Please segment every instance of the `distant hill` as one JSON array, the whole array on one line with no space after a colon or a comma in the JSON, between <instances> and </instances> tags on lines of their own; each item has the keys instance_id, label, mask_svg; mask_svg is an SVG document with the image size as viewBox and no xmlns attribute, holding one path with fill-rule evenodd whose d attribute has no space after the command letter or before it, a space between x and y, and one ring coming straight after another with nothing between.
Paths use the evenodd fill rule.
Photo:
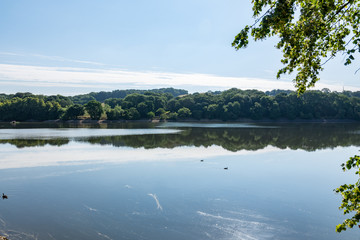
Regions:
<instances>
[{"instance_id":1,"label":"distant hill","mask_svg":"<svg viewBox=\"0 0 360 240\"><path fill-rule=\"evenodd\" d=\"M289 94L293 92L294 91L288 90L274 89L275 90L267 91L265 93L266 95L271 96L275 96L281 93Z\"/></svg>"},{"instance_id":2,"label":"distant hill","mask_svg":"<svg viewBox=\"0 0 360 240\"><path fill-rule=\"evenodd\" d=\"M173 97L175 97L188 94L188 90L169 88L159 88L161 89L141 90L134 89L120 90L116 90L109 92L102 91L100 92L92 92L87 94L77 95L72 97L68 97L76 104L85 104L88 102L92 100L96 100L102 102L103 102L107 99L114 98L125 98L127 95L135 93L141 94L152 93L169 94Z\"/></svg>"}]
</instances>

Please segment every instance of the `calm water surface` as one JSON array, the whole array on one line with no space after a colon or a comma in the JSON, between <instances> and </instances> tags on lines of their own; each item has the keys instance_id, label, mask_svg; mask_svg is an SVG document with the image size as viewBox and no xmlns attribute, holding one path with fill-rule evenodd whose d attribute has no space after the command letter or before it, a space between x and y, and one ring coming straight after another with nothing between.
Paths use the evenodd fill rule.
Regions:
<instances>
[{"instance_id":1,"label":"calm water surface","mask_svg":"<svg viewBox=\"0 0 360 240\"><path fill-rule=\"evenodd\" d=\"M164 124L52 125L21 124L14 126L0 123L0 192L6 192L10 199L0 201L0 234L13 239L203 239L241 239L246 240L265 239L360 239L359 229L355 229L339 234L335 233L335 228L344 218L339 208L341 196L334 194L333 189L344 183L356 182L356 176L352 172L343 173L340 166L348 157L358 153L360 144L360 124L354 124L211 124L171 123Z\"/></svg>"}]
</instances>

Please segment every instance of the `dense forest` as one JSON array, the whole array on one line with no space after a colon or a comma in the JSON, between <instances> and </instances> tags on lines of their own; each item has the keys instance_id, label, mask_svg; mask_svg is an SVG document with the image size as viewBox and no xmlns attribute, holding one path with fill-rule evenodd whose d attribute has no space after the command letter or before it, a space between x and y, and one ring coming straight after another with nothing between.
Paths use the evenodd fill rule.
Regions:
<instances>
[{"instance_id":1,"label":"dense forest","mask_svg":"<svg viewBox=\"0 0 360 240\"><path fill-rule=\"evenodd\" d=\"M177 120L213 120L234 121L242 119L265 120L271 120L286 119L290 120L299 119L311 120L318 119L343 119L360 120L360 92L345 91L341 92L332 92L327 89L306 92L298 97L296 92L285 90L276 90L265 92L254 90L242 90L234 88L224 91L188 94L186 90L170 88L148 90L118 90L110 92L104 92L92 93L68 97L59 95L54 96L36 95L30 93L0 94L0 121L53 120L60 119L64 120L85 119L132 120L144 119Z\"/></svg>"}]
</instances>

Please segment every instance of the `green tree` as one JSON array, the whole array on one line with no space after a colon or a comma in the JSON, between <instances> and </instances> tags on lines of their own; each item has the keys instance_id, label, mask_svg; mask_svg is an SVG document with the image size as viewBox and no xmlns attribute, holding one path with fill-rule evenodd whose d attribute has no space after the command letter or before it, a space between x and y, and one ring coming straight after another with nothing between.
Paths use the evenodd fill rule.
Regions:
<instances>
[{"instance_id":1,"label":"green tree","mask_svg":"<svg viewBox=\"0 0 360 240\"><path fill-rule=\"evenodd\" d=\"M295 85L299 94L304 93L309 87L313 87L319 79L318 75L327 61L333 58L339 53L345 54L346 58L345 65L351 64L355 58L355 53L360 51L360 0L252 0L253 6L253 15L256 19L254 24L245 26L235 38L232 44L237 50L246 47L249 42L249 32L255 41L262 40L275 35L279 37L279 41L275 47L282 50L283 54L283 58L281 61L285 66L278 71L277 78L284 74L296 71ZM345 220L343 224L337 226L336 231L340 232L349 227L351 228L360 221L360 202L359 181L354 184L344 185L335 190L343 196L343 204L339 207L344 210L344 214L355 212L354 217ZM356 155L346 163L346 168L359 167L359 160ZM348 110L344 109L340 114L345 117ZM338 105L348 104L340 100ZM313 115L309 111L306 116Z\"/></svg>"},{"instance_id":2,"label":"green tree","mask_svg":"<svg viewBox=\"0 0 360 240\"><path fill-rule=\"evenodd\" d=\"M183 119L187 118L191 116L191 110L189 108L183 107L179 109L177 113L178 113L178 117L181 119Z\"/></svg>"},{"instance_id":3,"label":"green tree","mask_svg":"<svg viewBox=\"0 0 360 240\"><path fill-rule=\"evenodd\" d=\"M256 102L255 102L253 107L250 108L251 116L252 119L262 119L264 111L264 109L262 105L260 103Z\"/></svg>"},{"instance_id":4,"label":"green tree","mask_svg":"<svg viewBox=\"0 0 360 240\"><path fill-rule=\"evenodd\" d=\"M160 116L162 114L166 112L164 108L160 108L158 109L157 109L155 113L157 115L155 116Z\"/></svg>"},{"instance_id":5,"label":"green tree","mask_svg":"<svg viewBox=\"0 0 360 240\"><path fill-rule=\"evenodd\" d=\"M175 122L178 118L178 114L175 112L171 112L170 114L169 112L168 119L173 120L175 120ZM166 118L165 119L166 121Z\"/></svg>"},{"instance_id":6,"label":"green tree","mask_svg":"<svg viewBox=\"0 0 360 240\"><path fill-rule=\"evenodd\" d=\"M180 110L181 106L178 98L174 98L176 99L171 99L168 103L167 105L167 109L171 111L172 112L176 112L179 108Z\"/></svg>"},{"instance_id":7,"label":"green tree","mask_svg":"<svg viewBox=\"0 0 360 240\"><path fill-rule=\"evenodd\" d=\"M129 120L135 120L140 119L140 114L137 110L136 108L132 107L130 108L126 111L126 118Z\"/></svg>"},{"instance_id":8,"label":"green tree","mask_svg":"<svg viewBox=\"0 0 360 240\"><path fill-rule=\"evenodd\" d=\"M235 102L230 102L227 104L223 106L223 110L222 119L225 120L237 120L235 119L239 118L240 110L240 105L237 101Z\"/></svg>"},{"instance_id":9,"label":"green tree","mask_svg":"<svg viewBox=\"0 0 360 240\"><path fill-rule=\"evenodd\" d=\"M79 104L75 104L71 106L66 110L63 118L67 120L68 119L77 119L78 117L79 116L84 115L85 111L85 107Z\"/></svg>"},{"instance_id":10,"label":"green tree","mask_svg":"<svg viewBox=\"0 0 360 240\"><path fill-rule=\"evenodd\" d=\"M139 113L141 118L143 118L147 117L147 113L151 111L152 111L153 107L153 106L152 102L146 101L147 102L142 102L137 105L136 109L137 109Z\"/></svg>"},{"instance_id":11,"label":"green tree","mask_svg":"<svg viewBox=\"0 0 360 240\"><path fill-rule=\"evenodd\" d=\"M336 231L339 232L346 230L347 227L351 228L359 223L360 217L360 173L359 169L360 163L360 157L356 155L350 158L346 163L342 164L343 171L354 169L356 170L355 174L359 176L359 180L354 184L345 184L340 186L339 188L335 189L335 191L343 196L342 203L339 209L343 209L344 214L348 214L354 212L356 213L350 219L346 219L343 223L336 226Z\"/></svg>"},{"instance_id":12,"label":"green tree","mask_svg":"<svg viewBox=\"0 0 360 240\"><path fill-rule=\"evenodd\" d=\"M109 105L111 108L115 108L117 105L121 106L123 100L119 98L108 98L110 99L106 99L104 102L104 103Z\"/></svg>"},{"instance_id":13,"label":"green tree","mask_svg":"<svg viewBox=\"0 0 360 240\"><path fill-rule=\"evenodd\" d=\"M155 113L151 111L147 113L147 117L150 119L154 119L155 117Z\"/></svg>"},{"instance_id":14,"label":"green tree","mask_svg":"<svg viewBox=\"0 0 360 240\"><path fill-rule=\"evenodd\" d=\"M145 101L145 95L136 93L132 93L134 94L127 95L124 99L124 101L131 102L133 106L137 106L140 103Z\"/></svg>"},{"instance_id":15,"label":"green tree","mask_svg":"<svg viewBox=\"0 0 360 240\"><path fill-rule=\"evenodd\" d=\"M271 110L269 112L269 117L272 119L276 119L280 117L280 111L279 104L275 101L274 101L271 107Z\"/></svg>"},{"instance_id":16,"label":"green tree","mask_svg":"<svg viewBox=\"0 0 360 240\"><path fill-rule=\"evenodd\" d=\"M299 93L303 93L308 87L313 87L319 79L318 75L326 62L334 57L339 53L346 54L345 66L349 64L355 59L354 54L359 51L360 39L360 12L359 10L360 0L331 0L327 1L323 0L252 0L253 6L253 17L256 19L254 24L245 26L235 38L231 45L237 49L246 47L249 42L249 32L255 41L262 40L275 35L279 37L279 41L275 47L282 50L283 54L283 58L281 61L285 66L278 71L277 75L278 79L282 75L296 71L296 76L294 80Z\"/></svg>"},{"instance_id":17,"label":"green tree","mask_svg":"<svg viewBox=\"0 0 360 240\"><path fill-rule=\"evenodd\" d=\"M211 104L206 107L206 114L207 118L212 119L219 118L220 116L219 105L217 104Z\"/></svg>"},{"instance_id":18,"label":"green tree","mask_svg":"<svg viewBox=\"0 0 360 240\"><path fill-rule=\"evenodd\" d=\"M95 100L93 100L89 102L85 105L86 112L87 111L91 118L92 119L100 119L101 115L103 112L103 108L101 103Z\"/></svg>"},{"instance_id":19,"label":"green tree","mask_svg":"<svg viewBox=\"0 0 360 240\"><path fill-rule=\"evenodd\" d=\"M186 96L181 98L180 97L179 102L181 107L186 107L184 108L192 109L195 104L195 103L194 99L190 96Z\"/></svg>"},{"instance_id":20,"label":"green tree","mask_svg":"<svg viewBox=\"0 0 360 240\"><path fill-rule=\"evenodd\" d=\"M107 119L110 120L117 120L125 118L125 110L124 110L119 106L115 106L115 108L111 109L110 108L107 112L106 110Z\"/></svg>"}]
</instances>

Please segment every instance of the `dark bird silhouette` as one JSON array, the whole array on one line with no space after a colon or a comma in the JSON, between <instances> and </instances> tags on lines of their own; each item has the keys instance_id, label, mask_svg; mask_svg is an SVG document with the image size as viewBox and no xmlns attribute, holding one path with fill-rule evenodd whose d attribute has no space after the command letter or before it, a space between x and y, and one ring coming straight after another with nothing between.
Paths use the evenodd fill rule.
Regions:
<instances>
[{"instance_id":1,"label":"dark bird silhouette","mask_svg":"<svg viewBox=\"0 0 360 240\"><path fill-rule=\"evenodd\" d=\"M199 161L204 162L203 158L202 160Z\"/></svg>"},{"instance_id":2,"label":"dark bird silhouette","mask_svg":"<svg viewBox=\"0 0 360 240\"><path fill-rule=\"evenodd\" d=\"M225 167L224 170L228 170L228 167Z\"/></svg>"},{"instance_id":3,"label":"dark bird silhouette","mask_svg":"<svg viewBox=\"0 0 360 240\"><path fill-rule=\"evenodd\" d=\"M8 199L8 196L3 193L2 194L2 199Z\"/></svg>"}]
</instances>

